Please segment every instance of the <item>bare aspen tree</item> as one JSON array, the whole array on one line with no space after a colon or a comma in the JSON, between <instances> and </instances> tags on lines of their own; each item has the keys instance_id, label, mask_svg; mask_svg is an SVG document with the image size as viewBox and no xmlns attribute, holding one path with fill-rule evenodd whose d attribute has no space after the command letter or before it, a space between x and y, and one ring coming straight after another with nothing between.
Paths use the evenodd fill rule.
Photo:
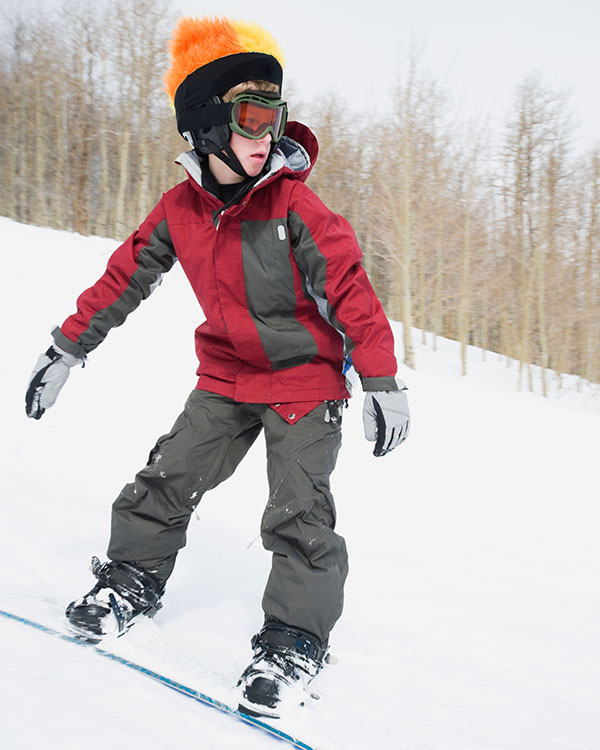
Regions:
<instances>
[{"instance_id":1,"label":"bare aspen tree","mask_svg":"<svg viewBox=\"0 0 600 750\"><path fill-rule=\"evenodd\" d=\"M517 89L515 114L508 125L505 151L503 155L508 171L505 187L509 211L507 216L516 250L515 262L517 269L515 296L518 303L518 356L520 363L520 386L525 370L528 374L529 388L533 388L531 364L537 358L544 369L547 364L546 283L546 262L555 255L554 231L556 226L556 212L559 208L557 185L564 175L565 148L567 136L567 126L564 119L565 98L548 90L536 74L526 78Z\"/></svg>"},{"instance_id":2,"label":"bare aspen tree","mask_svg":"<svg viewBox=\"0 0 600 750\"><path fill-rule=\"evenodd\" d=\"M446 280L448 261L447 249L451 231L452 201L449 189L451 182L451 174L448 137L445 133L437 131L427 145L427 169L420 179L425 188L420 198L423 223L422 240L415 259L417 265L418 291L416 295L416 304L417 326L422 330L422 342L425 343L425 335L428 330L433 332L433 348L437 348L437 334L443 334L445 323L446 291Z\"/></svg>"},{"instance_id":3,"label":"bare aspen tree","mask_svg":"<svg viewBox=\"0 0 600 750\"><path fill-rule=\"evenodd\" d=\"M57 64L56 68L54 105L51 120L53 124L54 163L49 182L51 213L50 221L53 226L63 228L69 225L66 196L67 192L67 174L69 167L68 159L69 149L68 143L69 131L66 90L67 84L64 67Z\"/></svg>"},{"instance_id":4,"label":"bare aspen tree","mask_svg":"<svg viewBox=\"0 0 600 750\"><path fill-rule=\"evenodd\" d=\"M487 249L485 224L488 219L486 201L487 196L484 187L485 180L481 172L480 165L484 152L483 129L472 124L464 130L464 138L460 139L458 151L455 156L455 167L457 223L457 248L456 259L458 296L457 294L456 327L455 336L460 343L461 374L467 375L467 347L472 341L476 329L480 326L483 315L482 309L476 311L477 289L486 287L483 270L489 266L484 253Z\"/></svg>"},{"instance_id":5,"label":"bare aspen tree","mask_svg":"<svg viewBox=\"0 0 600 750\"><path fill-rule=\"evenodd\" d=\"M380 244L382 259L390 276L391 295L388 312L393 318L403 322L404 363L411 368L415 366L412 338L413 313L412 290L413 255L414 249L412 199L414 164L416 148L416 124L419 101L417 89L416 60L412 59L410 65L407 80L404 85L399 84L394 92L394 109L391 119L393 125L381 129L380 143L386 147L380 151L387 154L386 165L375 164L372 177L376 193L375 202L378 207L373 213L374 233Z\"/></svg>"},{"instance_id":6,"label":"bare aspen tree","mask_svg":"<svg viewBox=\"0 0 600 750\"><path fill-rule=\"evenodd\" d=\"M3 98L3 115L4 131L2 141L3 150L6 155L7 179L9 186L6 192L8 204L8 215L19 221L25 222L29 221L27 188L28 182L28 157L26 145L29 134L29 98L31 87L27 70L29 59L27 51L30 38L30 29L26 18L17 15L6 28L7 44L7 53L4 59L6 77L5 82L6 98Z\"/></svg>"},{"instance_id":7,"label":"bare aspen tree","mask_svg":"<svg viewBox=\"0 0 600 750\"><path fill-rule=\"evenodd\" d=\"M364 165L367 155L364 146L368 146L368 135L356 121L350 122L347 104L333 94L318 101L318 106L310 109L308 113L309 122L319 141L319 157L309 179L311 187L331 209L341 214L352 223L356 230L361 222L360 199L360 188L364 174Z\"/></svg>"},{"instance_id":8,"label":"bare aspen tree","mask_svg":"<svg viewBox=\"0 0 600 750\"><path fill-rule=\"evenodd\" d=\"M166 23L169 0L136 0L130 4L137 30L137 44L139 50L135 57L135 80L134 99L138 103L136 138L138 153L138 172L136 196L136 210L139 217L143 216L152 208L158 197L152 189L151 167L158 143L156 116L157 111L161 106L166 106L166 98L163 91L162 76L167 67L167 48L165 41L169 28Z\"/></svg>"},{"instance_id":9,"label":"bare aspen tree","mask_svg":"<svg viewBox=\"0 0 600 750\"><path fill-rule=\"evenodd\" d=\"M16 78L15 64L20 43L19 20L12 20L11 24L6 21L1 31L0 60L0 99L2 103L2 117L0 117L0 156L3 166L3 178L0 182L0 198L2 202L2 213L12 218L16 218L17 211L16 188L17 164L17 150L15 140L15 132L18 121L17 110L17 103L14 99Z\"/></svg>"},{"instance_id":10,"label":"bare aspen tree","mask_svg":"<svg viewBox=\"0 0 600 750\"><path fill-rule=\"evenodd\" d=\"M96 206L96 196L92 188L94 172L93 158L96 133L98 99L94 66L98 28L94 5L91 1L69 0L63 3L61 11L65 32L66 45L65 60L68 70L69 91L68 95L68 128L67 132L71 218L72 229L87 235L90 231Z\"/></svg>"},{"instance_id":11,"label":"bare aspen tree","mask_svg":"<svg viewBox=\"0 0 600 750\"><path fill-rule=\"evenodd\" d=\"M385 265L385 271L389 276L390 294L388 300L388 314L393 318L403 322L404 363L411 368L415 366L412 338L413 309L412 302L412 271L413 245L411 201L410 193L412 166L410 159L411 153L408 145L409 137L404 130L400 137L399 151L395 155L402 168L384 176L376 170L373 180L375 187L378 210L372 214L373 234L378 244L378 257Z\"/></svg>"},{"instance_id":12,"label":"bare aspen tree","mask_svg":"<svg viewBox=\"0 0 600 750\"><path fill-rule=\"evenodd\" d=\"M548 150L543 167L542 181L543 187L541 198L539 230L535 251L536 285L538 339L538 352L537 361L541 367L542 381L542 391L545 396L548 392L547 373L550 363L550 337L552 333L552 321L556 316L556 306L552 303L559 298L556 287L564 264L558 256L559 239L558 234L560 216L565 207L561 193L561 181L566 177L565 166L566 139L564 129L558 128L555 120L554 137L548 145ZM549 283L554 287L552 298L547 297Z\"/></svg>"},{"instance_id":13,"label":"bare aspen tree","mask_svg":"<svg viewBox=\"0 0 600 750\"><path fill-rule=\"evenodd\" d=\"M458 339L461 345L461 369L462 375L467 375L467 347L469 339L471 325L470 300L471 278L470 274L472 249L472 216L473 194L473 174L467 173L464 200L464 215L461 270L460 277L458 313L457 318L457 329Z\"/></svg>"},{"instance_id":14,"label":"bare aspen tree","mask_svg":"<svg viewBox=\"0 0 600 750\"><path fill-rule=\"evenodd\" d=\"M118 93L116 101L116 105L119 109L116 153L117 157L116 182L113 195L113 226L118 236L124 235L131 227L128 216L128 207L130 179L131 159L130 151L134 137L133 130L133 113L136 103L133 97L134 89L134 83L129 52L132 43L130 30L124 22L125 11L121 10L116 18L118 22L115 26L115 39L116 67L118 75Z\"/></svg>"},{"instance_id":15,"label":"bare aspen tree","mask_svg":"<svg viewBox=\"0 0 600 750\"><path fill-rule=\"evenodd\" d=\"M379 261L388 277L387 314L403 322L404 362L411 367L415 366L412 327L415 323L423 329L432 327L433 316L443 317L445 264L453 231L448 220L448 210L451 203L450 190L447 183L449 143L445 130L446 102L438 83L423 70L418 50L413 50L408 60L406 74L396 85L392 92L392 110L386 123L378 129L375 153L386 156L374 162L369 178L373 196L369 214L371 224L370 233ZM431 315L435 304L438 309ZM431 291L437 282L436 292Z\"/></svg>"},{"instance_id":16,"label":"bare aspen tree","mask_svg":"<svg viewBox=\"0 0 600 750\"><path fill-rule=\"evenodd\" d=\"M35 90L31 92L35 99L35 103L32 114L33 130L31 141L33 166L32 173L33 177L31 199L35 202L37 219L42 225L47 225L48 221L47 189L46 180L47 151L45 145L47 137L47 122L52 122L45 98L47 87L43 85L46 77L44 73L49 62L46 58L45 52L48 48L49 36L44 28L38 28L29 43L33 46L31 51L32 57L31 66L36 82Z\"/></svg>"},{"instance_id":17,"label":"bare aspen tree","mask_svg":"<svg viewBox=\"0 0 600 750\"><path fill-rule=\"evenodd\" d=\"M583 312L581 324L581 339L579 356L580 374L590 382L600 382L600 146L592 150L588 157L588 161L584 174L585 183L581 199L581 221L584 227L582 240L583 248L582 271L582 284Z\"/></svg>"},{"instance_id":18,"label":"bare aspen tree","mask_svg":"<svg viewBox=\"0 0 600 750\"><path fill-rule=\"evenodd\" d=\"M169 105L162 89L162 75L167 66L168 38L168 0L125 0L119 4L106 6L103 11L107 33L105 57L106 61L102 73L105 79L105 99L109 104L108 111L102 114L102 215L111 217L112 231L120 236L132 230L151 208L163 191L173 183L159 185L163 169L163 160L172 158L162 143L161 125Z\"/></svg>"}]
</instances>

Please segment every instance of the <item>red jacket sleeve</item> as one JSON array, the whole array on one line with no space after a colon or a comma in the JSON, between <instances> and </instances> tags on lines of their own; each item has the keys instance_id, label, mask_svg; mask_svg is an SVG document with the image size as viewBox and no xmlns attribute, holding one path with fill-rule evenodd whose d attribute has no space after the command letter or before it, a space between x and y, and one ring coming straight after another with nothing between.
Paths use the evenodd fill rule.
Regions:
<instances>
[{"instance_id":1,"label":"red jacket sleeve","mask_svg":"<svg viewBox=\"0 0 600 750\"><path fill-rule=\"evenodd\" d=\"M346 219L330 211L310 189L300 184L291 203L288 221L294 256L299 267L306 277L308 291L313 296L322 314L345 338L345 346L366 390L391 390L396 388L394 378L397 368L392 331L384 311L361 264L362 254L353 230Z\"/></svg>"},{"instance_id":2,"label":"red jacket sleeve","mask_svg":"<svg viewBox=\"0 0 600 750\"><path fill-rule=\"evenodd\" d=\"M172 267L176 259L161 201L141 225L110 257L105 273L96 283L81 294L77 301L77 312L70 316L60 328L56 328L52 333L57 345L75 356L83 357L101 343L112 328L121 325L130 313L138 307L142 300L147 298L160 282L163 274Z\"/></svg>"}]
</instances>

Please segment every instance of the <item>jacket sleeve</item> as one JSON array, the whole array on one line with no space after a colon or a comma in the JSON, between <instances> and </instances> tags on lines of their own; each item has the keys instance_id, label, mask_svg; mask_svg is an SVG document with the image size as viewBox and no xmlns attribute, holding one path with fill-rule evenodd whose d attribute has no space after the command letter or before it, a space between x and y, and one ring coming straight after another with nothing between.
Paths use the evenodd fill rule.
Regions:
<instances>
[{"instance_id":1,"label":"jacket sleeve","mask_svg":"<svg viewBox=\"0 0 600 750\"><path fill-rule=\"evenodd\" d=\"M302 184L302 190L296 191L297 198L291 201L288 222L294 257L305 278L307 291L314 299L321 313L344 337L346 354L359 374L364 390L398 390L394 377L397 370L393 334L384 311L361 264L362 254L355 235L348 221L341 216L330 211L311 190Z\"/></svg>"},{"instance_id":2,"label":"jacket sleeve","mask_svg":"<svg viewBox=\"0 0 600 750\"><path fill-rule=\"evenodd\" d=\"M162 200L139 227L110 257L105 272L95 284L80 295L77 301L77 311L66 320L60 328L55 328L52 332L56 344L66 351L78 357L84 357L104 340L110 330L124 323L127 317L160 284L163 274L171 269L176 258L168 227Z\"/></svg>"}]
</instances>

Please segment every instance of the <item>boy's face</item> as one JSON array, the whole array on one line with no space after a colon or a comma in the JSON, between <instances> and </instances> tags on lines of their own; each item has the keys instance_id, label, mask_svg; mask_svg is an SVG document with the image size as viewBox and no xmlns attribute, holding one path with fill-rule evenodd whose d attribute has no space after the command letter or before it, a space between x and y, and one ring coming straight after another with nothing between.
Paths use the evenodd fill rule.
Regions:
<instances>
[{"instance_id":1,"label":"boy's face","mask_svg":"<svg viewBox=\"0 0 600 750\"><path fill-rule=\"evenodd\" d=\"M272 133L267 133L263 138L257 139L247 138L233 131L230 138L230 145L249 178L258 176L262 170L269 156L272 140ZM233 184L241 182L245 178L232 169L214 154L208 154L208 160L209 168L219 184Z\"/></svg>"},{"instance_id":2,"label":"boy's face","mask_svg":"<svg viewBox=\"0 0 600 750\"><path fill-rule=\"evenodd\" d=\"M272 138L271 133L267 133L262 139L255 139L247 138L235 132L232 132L230 142L231 147L247 174L251 177L257 176L262 170L267 160L270 150Z\"/></svg>"}]
</instances>

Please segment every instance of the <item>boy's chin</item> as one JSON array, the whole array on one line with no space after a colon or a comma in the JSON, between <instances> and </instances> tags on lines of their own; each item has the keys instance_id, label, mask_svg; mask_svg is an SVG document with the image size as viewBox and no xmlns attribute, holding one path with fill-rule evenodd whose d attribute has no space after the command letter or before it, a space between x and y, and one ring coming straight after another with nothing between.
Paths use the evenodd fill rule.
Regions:
<instances>
[{"instance_id":1,"label":"boy's chin","mask_svg":"<svg viewBox=\"0 0 600 750\"><path fill-rule=\"evenodd\" d=\"M254 161L248 164L244 164L244 168L247 174L253 177L257 176L262 170L265 164L264 160L259 163Z\"/></svg>"}]
</instances>

